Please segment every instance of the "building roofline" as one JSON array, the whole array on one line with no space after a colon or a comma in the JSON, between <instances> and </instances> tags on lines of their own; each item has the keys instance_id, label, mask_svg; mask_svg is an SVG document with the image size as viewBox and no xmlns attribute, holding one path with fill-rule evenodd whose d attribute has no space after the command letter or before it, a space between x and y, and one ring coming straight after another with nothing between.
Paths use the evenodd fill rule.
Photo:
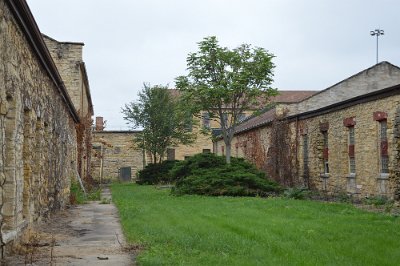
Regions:
<instances>
[{"instance_id":1,"label":"building roofline","mask_svg":"<svg viewBox=\"0 0 400 266\"><path fill-rule=\"evenodd\" d=\"M43 37L44 37L51 40L52 41L62 44L80 45L82 46L86 45L82 42L78 42L64 41L59 41L43 33L41 33Z\"/></svg>"},{"instance_id":2,"label":"building roofline","mask_svg":"<svg viewBox=\"0 0 400 266\"><path fill-rule=\"evenodd\" d=\"M397 66L387 61L383 61L379 63L372 66L357 73L352 75L351 76L340 81L332 85L325 89L321 90L314 94L300 101L301 102L305 101L315 96L325 92L335 87L340 84L345 82L353 78L362 74L363 73L367 72L372 69L379 65L382 65L387 64L391 66L400 70L400 67Z\"/></svg>"},{"instance_id":3,"label":"building roofline","mask_svg":"<svg viewBox=\"0 0 400 266\"><path fill-rule=\"evenodd\" d=\"M42 35L26 1L27 0L6 0L6 2L11 11L14 15L14 17L28 41L32 49L37 56L41 64L55 85L59 92L63 100L66 104L69 112L75 123L79 123L80 121L79 117L75 108L73 105L69 95L56 66L44 41Z\"/></svg>"},{"instance_id":4,"label":"building roofline","mask_svg":"<svg viewBox=\"0 0 400 266\"><path fill-rule=\"evenodd\" d=\"M87 98L89 105L89 110L93 116L94 114L94 110L91 95L89 81L86 69L86 66L84 62L81 62L80 65L81 70L83 74L83 80L85 84Z\"/></svg>"},{"instance_id":5,"label":"building roofline","mask_svg":"<svg viewBox=\"0 0 400 266\"><path fill-rule=\"evenodd\" d=\"M390 87L358 96L321 108L314 110L297 114L283 118L288 120L297 119L301 120L306 119L325 114L344 109L360 104L369 102L381 99L400 94L400 84Z\"/></svg>"},{"instance_id":6,"label":"building roofline","mask_svg":"<svg viewBox=\"0 0 400 266\"><path fill-rule=\"evenodd\" d=\"M315 110L285 117L279 120L288 120L290 121L298 119L298 120L302 120L326 114L348 108L356 105L373 101L381 99L400 94L400 84L393 86L366 94L355 97ZM251 130L257 129L271 124L274 120L267 120L252 127L250 127L242 130L234 134L236 136L243 134ZM217 139L221 139L223 137L218 135Z\"/></svg>"}]
</instances>

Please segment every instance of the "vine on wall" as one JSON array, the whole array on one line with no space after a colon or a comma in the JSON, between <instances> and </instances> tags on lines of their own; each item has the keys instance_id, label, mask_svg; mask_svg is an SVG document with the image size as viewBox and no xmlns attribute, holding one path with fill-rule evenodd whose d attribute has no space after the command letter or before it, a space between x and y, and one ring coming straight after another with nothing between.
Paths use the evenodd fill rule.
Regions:
<instances>
[{"instance_id":1,"label":"vine on wall","mask_svg":"<svg viewBox=\"0 0 400 266\"><path fill-rule=\"evenodd\" d=\"M284 120L276 120L268 127L269 135L265 137L269 139L269 143L261 138L261 134L260 130L254 130L238 137L239 142L245 157L245 158L253 163L260 169L266 172L274 180L285 186L294 186L296 180L295 155L295 147L296 143L291 143L291 134L288 121Z\"/></svg>"},{"instance_id":2,"label":"vine on wall","mask_svg":"<svg viewBox=\"0 0 400 266\"><path fill-rule=\"evenodd\" d=\"M77 137L77 159L78 157L77 166L77 170L83 180L89 187L93 185L94 181L91 175L91 166L90 164L91 160L92 138L92 129L93 121L90 113L82 118L80 123L76 125Z\"/></svg>"}]
</instances>

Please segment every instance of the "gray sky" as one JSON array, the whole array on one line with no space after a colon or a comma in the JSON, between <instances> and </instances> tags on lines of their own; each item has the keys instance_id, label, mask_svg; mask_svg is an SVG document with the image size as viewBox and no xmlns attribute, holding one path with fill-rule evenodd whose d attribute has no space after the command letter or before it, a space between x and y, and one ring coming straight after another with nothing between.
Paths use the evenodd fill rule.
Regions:
<instances>
[{"instance_id":1,"label":"gray sky","mask_svg":"<svg viewBox=\"0 0 400 266\"><path fill-rule=\"evenodd\" d=\"M243 43L247 43L264 48L276 56L274 62L276 66L273 86L283 90L321 90L375 64L376 39L368 33L378 27L385 30L385 35L380 37L379 46L379 61L387 61L400 66L400 1L396 0L225 0L119 0L112 1L98 0L28 0L32 12L42 32L60 41L73 41L84 42L84 60L87 66L94 108L96 116L103 116L107 121L107 129L128 129L120 111L124 104L135 99L144 82L174 86L174 78L186 73L186 59L188 52L197 52L197 43L207 36L216 35L223 46L234 48Z\"/></svg>"}]
</instances>

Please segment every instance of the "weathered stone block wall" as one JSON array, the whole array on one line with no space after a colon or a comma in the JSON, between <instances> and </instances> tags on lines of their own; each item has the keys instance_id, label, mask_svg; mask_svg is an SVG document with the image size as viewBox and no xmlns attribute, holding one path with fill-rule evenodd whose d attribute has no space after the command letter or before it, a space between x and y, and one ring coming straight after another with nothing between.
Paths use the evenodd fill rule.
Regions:
<instances>
[{"instance_id":1,"label":"weathered stone block wall","mask_svg":"<svg viewBox=\"0 0 400 266\"><path fill-rule=\"evenodd\" d=\"M287 183L289 176L291 179L289 183L306 186L333 194L338 193L350 193L360 197L382 195L392 198L399 196L400 184L399 164L400 152L400 95L391 95L383 98L355 104L308 118L298 120L294 118L289 121L282 120L281 125L288 124L283 128L276 128L276 121L263 127L253 129L235 136L232 143L232 155L246 158L251 161L273 178L282 183ZM374 119L374 112L380 112L387 115L387 141L389 164L389 174L380 173L380 155L379 122ZM355 146L354 153L356 168L356 174L350 174L349 161L349 129L344 124L344 119L353 118L355 122ZM324 130L327 130L328 138L328 153L329 173L325 174L324 163ZM218 154L222 156L224 143L221 139L214 143ZM305 155L305 144L309 149Z\"/></svg>"},{"instance_id":2,"label":"weathered stone block wall","mask_svg":"<svg viewBox=\"0 0 400 266\"><path fill-rule=\"evenodd\" d=\"M80 65L82 61L82 52L84 44L82 43L63 42L59 42L47 36L44 36L44 40L55 63L57 67L70 96L75 108L79 112L80 116L85 116L88 108L82 108L87 105L87 97L84 97L85 90Z\"/></svg>"},{"instance_id":3,"label":"weathered stone block wall","mask_svg":"<svg viewBox=\"0 0 400 266\"><path fill-rule=\"evenodd\" d=\"M290 115L318 109L336 103L375 91L390 87L395 85L400 84L400 69L387 62L382 62L347 79L322 91L307 99L297 104L290 106Z\"/></svg>"},{"instance_id":4,"label":"weathered stone block wall","mask_svg":"<svg viewBox=\"0 0 400 266\"><path fill-rule=\"evenodd\" d=\"M79 115L81 122L76 126L77 132L77 145L78 157L80 160L78 163L78 171L81 177L88 182L91 177L90 167L91 153L91 144L92 138L91 134L93 110L90 96L88 79L87 78L85 65L82 58L83 43L69 42L59 42L43 34L43 38L55 64L67 89L75 108Z\"/></svg>"},{"instance_id":5,"label":"weathered stone block wall","mask_svg":"<svg viewBox=\"0 0 400 266\"><path fill-rule=\"evenodd\" d=\"M398 158L397 140L394 135L400 124L396 121L397 109L400 103L400 95L390 97L352 106L348 108L300 121L299 126L299 147L298 151L299 173L304 173L304 150L302 138L308 137L308 169L311 186L331 193L340 192L346 192L360 195L360 196L383 195L393 198L396 187L396 169L398 169ZM389 174L380 174L380 155L379 122L374 120L373 115L377 111L387 113L387 131L389 166ZM354 118L355 146L354 152L355 156L356 171L355 176L349 173L349 129L343 124L345 118ZM329 124L328 135L328 160L330 169L329 174L324 175L323 154L323 136L320 128L320 124Z\"/></svg>"},{"instance_id":6,"label":"weathered stone block wall","mask_svg":"<svg viewBox=\"0 0 400 266\"><path fill-rule=\"evenodd\" d=\"M101 166L101 162L103 159L103 179L118 179L119 175L119 169L122 167L131 167L132 178L135 178L137 171L143 169L143 152L135 147L133 141L137 132L131 131L98 131L93 134L92 174L97 180L100 178Z\"/></svg>"},{"instance_id":7,"label":"weathered stone block wall","mask_svg":"<svg viewBox=\"0 0 400 266\"><path fill-rule=\"evenodd\" d=\"M26 225L48 215L52 211L62 208L68 203L70 182L71 178L74 174L76 159L76 137L75 124L64 101L54 82L39 62L36 54L31 48L28 41L15 20L4 0L0 0L0 148L0 225L1 229L0 242L2 247L16 238Z\"/></svg>"},{"instance_id":8,"label":"weathered stone block wall","mask_svg":"<svg viewBox=\"0 0 400 266\"><path fill-rule=\"evenodd\" d=\"M210 134L206 135L202 134L199 132L197 132L197 137L196 141L192 144L188 145L180 145L177 147L172 147L170 148L175 149L175 159L178 160L183 160L186 158L184 157L192 156L196 154L201 153L205 150L209 150L211 153L213 150L212 140ZM196 131L198 131L197 128Z\"/></svg>"}]
</instances>

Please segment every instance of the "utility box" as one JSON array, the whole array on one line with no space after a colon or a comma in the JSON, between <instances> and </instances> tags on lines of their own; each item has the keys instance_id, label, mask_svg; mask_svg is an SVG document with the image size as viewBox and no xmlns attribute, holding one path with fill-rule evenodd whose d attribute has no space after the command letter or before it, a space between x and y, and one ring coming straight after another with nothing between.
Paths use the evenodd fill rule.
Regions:
<instances>
[{"instance_id":1,"label":"utility box","mask_svg":"<svg viewBox=\"0 0 400 266\"><path fill-rule=\"evenodd\" d=\"M132 178L131 177L131 167L121 167L119 170L119 180L122 182L131 182Z\"/></svg>"}]
</instances>

